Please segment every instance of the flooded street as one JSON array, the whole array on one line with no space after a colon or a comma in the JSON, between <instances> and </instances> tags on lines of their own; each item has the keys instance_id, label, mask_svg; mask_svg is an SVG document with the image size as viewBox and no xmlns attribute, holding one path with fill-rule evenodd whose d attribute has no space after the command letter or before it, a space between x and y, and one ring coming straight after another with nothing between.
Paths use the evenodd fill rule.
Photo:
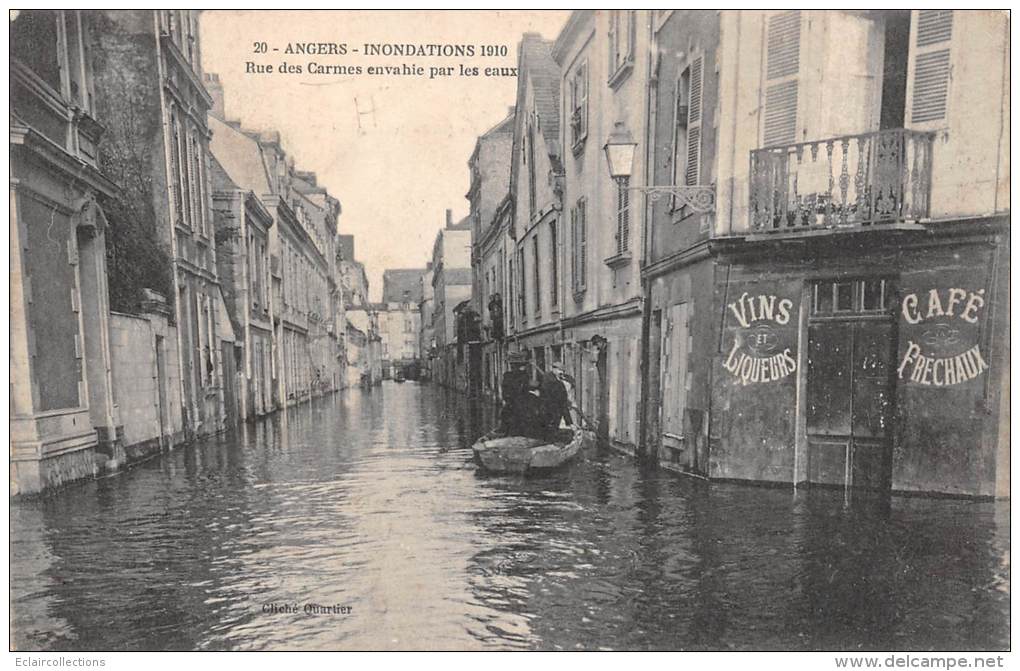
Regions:
<instances>
[{"instance_id":1,"label":"flooded street","mask_svg":"<svg viewBox=\"0 0 1020 671\"><path fill-rule=\"evenodd\" d=\"M557 474L534 478L484 476L476 472L469 445L487 426L486 411L434 386L387 383L370 391L352 390L306 404L224 438L173 452L122 474L12 505L12 646L21 650L516 649L1002 649L1009 646L1009 504L896 497L888 506L843 507L842 494L709 483L646 469L610 452L594 452ZM335 612L305 614L304 605L343 606Z\"/></svg>"}]
</instances>

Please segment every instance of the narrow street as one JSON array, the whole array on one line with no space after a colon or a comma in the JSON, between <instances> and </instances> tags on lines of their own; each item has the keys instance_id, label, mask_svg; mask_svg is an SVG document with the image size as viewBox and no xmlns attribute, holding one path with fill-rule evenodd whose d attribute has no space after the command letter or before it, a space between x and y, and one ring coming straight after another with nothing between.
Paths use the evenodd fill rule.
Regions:
<instances>
[{"instance_id":1,"label":"narrow street","mask_svg":"<svg viewBox=\"0 0 1020 671\"><path fill-rule=\"evenodd\" d=\"M710 483L642 469L626 458L607 452L593 453L557 475L533 478L483 476L471 460L470 443L486 426L491 409L474 407L436 386L387 382L371 391L351 390L297 407L231 437L177 450L111 478L73 486L46 498L24 500L12 506L12 641L17 650L221 649L962 649L1008 647L1008 504L896 497L885 514L843 507L841 494ZM337 604L350 612L321 614L265 612L270 604Z\"/></svg>"}]
</instances>

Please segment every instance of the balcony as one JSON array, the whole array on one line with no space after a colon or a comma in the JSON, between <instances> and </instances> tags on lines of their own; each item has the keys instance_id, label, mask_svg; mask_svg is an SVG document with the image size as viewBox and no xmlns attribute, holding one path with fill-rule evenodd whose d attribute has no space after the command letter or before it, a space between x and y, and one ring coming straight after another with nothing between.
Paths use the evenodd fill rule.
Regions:
<instances>
[{"instance_id":1,"label":"balcony","mask_svg":"<svg viewBox=\"0 0 1020 671\"><path fill-rule=\"evenodd\" d=\"M895 129L796 144L769 147L751 152L749 225L752 233L775 233L864 227L887 224L914 223L929 216L932 163L934 134Z\"/></svg>"}]
</instances>

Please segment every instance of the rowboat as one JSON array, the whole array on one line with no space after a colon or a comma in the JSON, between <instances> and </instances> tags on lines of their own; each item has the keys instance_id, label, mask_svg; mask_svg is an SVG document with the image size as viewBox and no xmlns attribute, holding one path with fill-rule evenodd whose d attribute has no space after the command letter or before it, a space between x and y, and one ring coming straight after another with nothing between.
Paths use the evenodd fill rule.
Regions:
<instances>
[{"instance_id":1,"label":"rowboat","mask_svg":"<svg viewBox=\"0 0 1020 671\"><path fill-rule=\"evenodd\" d=\"M514 473L521 474L533 471L547 470L559 467L574 458L584 446L593 444L595 439L593 432L575 427L571 429L561 429L558 433L559 440L539 439L520 436L500 436L494 431L479 438L472 447L475 459L485 470L496 473Z\"/></svg>"}]
</instances>

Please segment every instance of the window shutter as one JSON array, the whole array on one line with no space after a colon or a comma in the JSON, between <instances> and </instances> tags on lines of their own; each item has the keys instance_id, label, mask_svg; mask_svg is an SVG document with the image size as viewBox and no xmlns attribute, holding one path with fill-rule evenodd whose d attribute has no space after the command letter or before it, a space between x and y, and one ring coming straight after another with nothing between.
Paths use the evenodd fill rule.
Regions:
<instances>
[{"instance_id":1,"label":"window shutter","mask_svg":"<svg viewBox=\"0 0 1020 671\"><path fill-rule=\"evenodd\" d=\"M768 21L766 62L763 142L765 146L796 142L800 60L801 11L789 11L773 15Z\"/></svg>"},{"instance_id":2,"label":"window shutter","mask_svg":"<svg viewBox=\"0 0 1020 671\"><path fill-rule=\"evenodd\" d=\"M910 91L910 123L917 124L942 120L946 118L950 71L950 50L954 12L950 10L915 10L912 23L913 45Z\"/></svg>"},{"instance_id":3,"label":"window shutter","mask_svg":"<svg viewBox=\"0 0 1020 671\"><path fill-rule=\"evenodd\" d=\"M581 289L586 288L587 252L587 223L586 200L582 199L579 206L579 224L581 240L580 261L580 275L579 280Z\"/></svg>"},{"instance_id":4,"label":"window shutter","mask_svg":"<svg viewBox=\"0 0 1020 671\"><path fill-rule=\"evenodd\" d=\"M588 65L586 61L580 68L580 81L579 85L581 89L581 128L580 139L586 138L588 126L588 100L589 78Z\"/></svg>"},{"instance_id":5,"label":"window shutter","mask_svg":"<svg viewBox=\"0 0 1020 671\"><path fill-rule=\"evenodd\" d=\"M578 247L577 226L577 207L571 208L570 217L571 262L571 283L572 289L576 291L578 287L577 272Z\"/></svg>"},{"instance_id":6,"label":"window shutter","mask_svg":"<svg viewBox=\"0 0 1020 671\"><path fill-rule=\"evenodd\" d=\"M689 103L688 109L687 156L685 178L685 185L695 185L699 184L702 114L703 69L704 63L704 56L699 56L691 63Z\"/></svg>"}]
</instances>

